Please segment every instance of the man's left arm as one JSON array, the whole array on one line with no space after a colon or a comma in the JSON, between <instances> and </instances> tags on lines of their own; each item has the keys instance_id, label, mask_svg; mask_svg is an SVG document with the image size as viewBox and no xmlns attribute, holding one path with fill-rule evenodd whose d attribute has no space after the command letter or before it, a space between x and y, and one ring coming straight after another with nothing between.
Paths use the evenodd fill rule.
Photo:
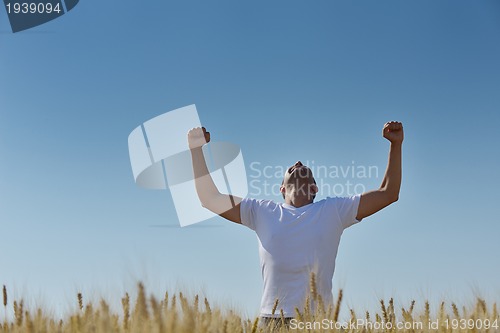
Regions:
<instances>
[{"instance_id":1,"label":"man's left arm","mask_svg":"<svg viewBox=\"0 0 500 333\"><path fill-rule=\"evenodd\" d=\"M394 121L392 121L385 124L383 128L383 137L390 141L390 148L387 168L380 189L363 193L361 196L356 217L358 221L375 213L398 200L402 176L402 144L404 135L402 123Z\"/></svg>"}]
</instances>

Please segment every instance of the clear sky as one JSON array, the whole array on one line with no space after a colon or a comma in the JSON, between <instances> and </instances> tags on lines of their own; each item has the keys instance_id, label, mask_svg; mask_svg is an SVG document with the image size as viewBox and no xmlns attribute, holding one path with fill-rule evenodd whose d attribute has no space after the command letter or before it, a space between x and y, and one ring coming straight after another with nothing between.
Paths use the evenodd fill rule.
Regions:
<instances>
[{"instance_id":1,"label":"clear sky","mask_svg":"<svg viewBox=\"0 0 500 333\"><path fill-rule=\"evenodd\" d=\"M215 218L196 227L180 228L169 191L144 190L135 185L128 156L127 137L132 130L146 120L176 108L196 103L202 123L211 131L213 140L234 142L241 146L250 182L257 174L255 166L285 167L299 160L329 167L376 166L380 174L351 180L369 190L381 183L389 145L380 135L384 122L395 119L404 122L403 183L399 202L345 231L337 259L334 288L344 287L346 304L360 310L376 305L378 298L392 296L404 306L413 298L468 300L476 293L491 300L500 300L498 189L500 156L500 2L493 0L348 1L326 0L304 1L136 1L84 1L64 16L36 28L12 34L4 7L0 8L0 281L16 296L26 298L29 305L45 302L57 310L76 306L76 291L89 296L105 294L118 299L125 290L133 290L136 279L144 280L150 291L160 294L167 288L203 292L213 300L232 305L251 316L258 314L262 286L256 237L250 229ZM323 178L326 184L344 184L349 178ZM267 197L281 201L280 195L268 193ZM280 177L271 177L270 182L279 183Z\"/></svg>"}]
</instances>

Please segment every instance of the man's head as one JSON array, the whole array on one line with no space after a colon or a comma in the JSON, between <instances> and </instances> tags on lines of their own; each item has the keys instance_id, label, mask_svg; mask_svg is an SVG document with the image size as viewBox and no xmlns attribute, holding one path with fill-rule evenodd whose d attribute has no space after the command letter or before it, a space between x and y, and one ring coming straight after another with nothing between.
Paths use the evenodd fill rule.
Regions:
<instances>
[{"instance_id":1,"label":"man's head","mask_svg":"<svg viewBox=\"0 0 500 333\"><path fill-rule=\"evenodd\" d=\"M312 203L318 191L318 187L316 186L316 182L313 176L311 169L304 165L299 161L298 161L286 170L280 190L286 203L298 207L302 206L306 204Z\"/></svg>"}]
</instances>

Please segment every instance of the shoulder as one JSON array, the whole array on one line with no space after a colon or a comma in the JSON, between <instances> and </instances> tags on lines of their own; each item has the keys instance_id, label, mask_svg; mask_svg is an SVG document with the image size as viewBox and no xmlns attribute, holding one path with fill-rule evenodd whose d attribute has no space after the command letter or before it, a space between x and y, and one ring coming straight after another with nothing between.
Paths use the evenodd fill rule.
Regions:
<instances>
[{"instance_id":1,"label":"shoulder","mask_svg":"<svg viewBox=\"0 0 500 333\"><path fill-rule=\"evenodd\" d=\"M348 196L344 197L336 197L338 196L332 197L328 197L322 200L323 202L323 200L328 204L338 205L342 205L348 202L355 202L360 200L361 194L357 194L357 195Z\"/></svg>"},{"instance_id":2,"label":"shoulder","mask_svg":"<svg viewBox=\"0 0 500 333\"><path fill-rule=\"evenodd\" d=\"M277 203L271 200L267 200L250 198L244 198L240 204L240 215L242 224L246 226L255 231L257 230L262 220L267 218L266 216L272 215L279 206Z\"/></svg>"},{"instance_id":3,"label":"shoulder","mask_svg":"<svg viewBox=\"0 0 500 333\"><path fill-rule=\"evenodd\" d=\"M361 221L356 219L358 209L361 195L359 194L346 197L339 197L327 198L327 202L329 203L329 207L333 210L337 212L339 217L342 222L344 229Z\"/></svg>"},{"instance_id":4,"label":"shoulder","mask_svg":"<svg viewBox=\"0 0 500 333\"><path fill-rule=\"evenodd\" d=\"M322 203L322 207L326 207L328 209L332 209L340 211L343 210L347 209L351 207L356 209L359 204L360 198L361 195L352 195L354 196L338 197L339 196L332 197L328 197L324 199L317 203L323 202Z\"/></svg>"},{"instance_id":5,"label":"shoulder","mask_svg":"<svg viewBox=\"0 0 500 333\"><path fill-rule=\"evenodd\" d=\"M275 207L279 205L279 204L273 201L274 200L262 199L248 198L244 198L241 202L242 207L243 206L250 207Z\"/></svg>"}]
</instances>

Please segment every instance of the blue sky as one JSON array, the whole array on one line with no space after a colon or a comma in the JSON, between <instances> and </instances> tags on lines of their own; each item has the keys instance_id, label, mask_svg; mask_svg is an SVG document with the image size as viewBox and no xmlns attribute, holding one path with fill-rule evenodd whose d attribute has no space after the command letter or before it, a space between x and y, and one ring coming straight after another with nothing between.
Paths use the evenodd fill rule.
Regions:
<instances>
[{"instance_id":1,"label":"blue sky","mask_svg":"<svg viewBox=\"0 0 500 333\"><path fill-rule=\"evenodd\" d=\"M383 123L390 120L401 120L405 127L403 183L399 202L345 231L337 259L334 286L345 288L346 304L361 311L377 304L377 298L393 296L405 305L413 298L469 300L475 292L493 300L500 300L498 253L499 219L496 213L499 163L500 55L500 4L496 1L237 1L157 1L140 4L134 1L107 2L86 0L60 18L25 32L11 33L4 9L0 12L0 283L31 304L44 301L58 310L76 305L73 296L81 289L85 295L119 295L134 288L135 280L144 280L153 293L176 288L205 293L213 299L236 307L250 316L257 315L262 287L255 234L249 229L215 218L200 228L174 228L178 221L169 192L144 190L135 185L129 163L127 135L142 122L175 108L196 103L202 123L211 131L213 140L235 142L241 146L248 172L251 162L284 167L300 160L328 166L378 166L381 175L359 181L368 189L378 187L387 161L388 143L380 137Z\"/></svg>"}]
</instances>

